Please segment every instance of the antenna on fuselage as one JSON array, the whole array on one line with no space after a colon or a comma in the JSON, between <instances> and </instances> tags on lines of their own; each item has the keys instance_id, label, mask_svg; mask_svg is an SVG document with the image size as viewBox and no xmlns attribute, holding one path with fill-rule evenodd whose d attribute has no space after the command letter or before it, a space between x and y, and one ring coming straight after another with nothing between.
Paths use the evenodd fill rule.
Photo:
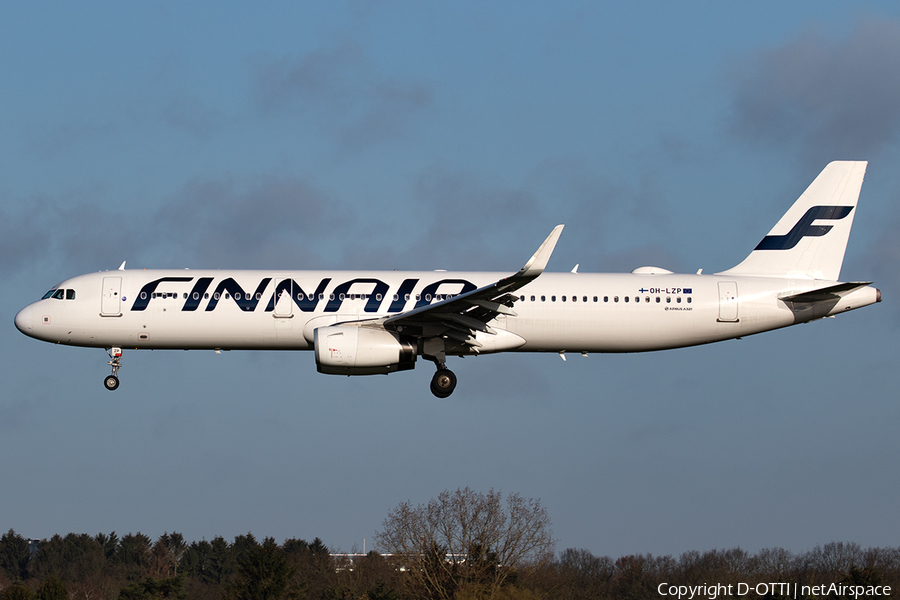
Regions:
<instances>
[{"instance_id":1,"label":"antenna on fuselage","mask_svg":"<svg viewBox=\"0 0 900 600\"><path fill-rule=\"evenodd\" d=\"M117 270L122 271L126 270L125 269L125 265L127 261L123 261Z\"/></svg>"}]
</instances>

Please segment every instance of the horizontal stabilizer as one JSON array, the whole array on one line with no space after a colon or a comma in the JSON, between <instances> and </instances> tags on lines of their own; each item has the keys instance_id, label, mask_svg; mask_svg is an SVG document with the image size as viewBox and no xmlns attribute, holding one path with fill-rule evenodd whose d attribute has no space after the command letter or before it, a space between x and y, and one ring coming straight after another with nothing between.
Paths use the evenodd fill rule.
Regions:
<instances>
[{"instance_id":1,"label":"horizontal stabilizer","mask_svg":"<svg viewBox=\"0 0 900 600\"><path fill-rule=\"evenodd\" d=\"M846 282L818 289L782 297L782 301L813 303L834 300L846 295L858 289L863 288L874 282Z\"/></svg>"}]
</instances>

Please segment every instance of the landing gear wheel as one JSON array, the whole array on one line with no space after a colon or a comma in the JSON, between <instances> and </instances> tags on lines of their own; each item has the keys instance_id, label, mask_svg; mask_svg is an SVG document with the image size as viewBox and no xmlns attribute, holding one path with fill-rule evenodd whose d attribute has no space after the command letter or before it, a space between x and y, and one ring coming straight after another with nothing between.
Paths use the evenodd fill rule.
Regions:
<instances>
[{"instance_id":1,"label":"landing gear wheel","mask_svg":"<svg viewBox=\"0 0 900 600\"><path fill-rule=\"evenodd\" d=\"M104 383L105 388L111 391L113 391L117 389L119 385L119 380L117 376L113 375L110 375L105 378Z\"/></svg>"},{"instance_id":2,"label":"landing gear wheel","mask_svg":"<svg viewBox=\"0 0 900 600\"><path fill-rule=\"evenodd\" d=\"M457 383L457 379L454 373L447 369L439 369L434 375L430 385L431 391L437 398L448 398L453 392Z\"/></svg>"}]
</instances>

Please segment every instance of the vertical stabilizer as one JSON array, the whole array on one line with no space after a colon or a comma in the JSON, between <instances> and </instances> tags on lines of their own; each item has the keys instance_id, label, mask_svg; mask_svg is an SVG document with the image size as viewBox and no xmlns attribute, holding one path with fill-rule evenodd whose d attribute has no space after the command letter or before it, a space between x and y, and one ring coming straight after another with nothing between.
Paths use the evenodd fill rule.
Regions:
<instances>
[{"instance_id":1,"label":"vertical stabilizer","mask_svg":"<svg viewBox=\"0 0 900 600\"><path fill-rule=\"evenodd\" d=\"M819 279L833 281L838 280L867 164L867 161L835 161L828 164L801 196L743 262L721 274Z\"/></svg>"}]
</instances>

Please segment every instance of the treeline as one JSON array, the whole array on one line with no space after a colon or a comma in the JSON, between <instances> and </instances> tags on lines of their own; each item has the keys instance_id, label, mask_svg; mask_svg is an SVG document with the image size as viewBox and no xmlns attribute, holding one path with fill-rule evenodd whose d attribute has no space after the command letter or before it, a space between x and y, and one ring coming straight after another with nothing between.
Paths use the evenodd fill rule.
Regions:
<instances>
[{"instance_id":1,"label":"treeline","mask_svg":"<svg viewBox=\"0 0 900 600\"><path fill-rule=\"evenodd\" d=\"M270 537L260 542L249 532L229 542L221 537L187 543L179 533L165 534L154 541L144 534L80 534L56 535L33 545L12 530L0 537L0 600L140 600L162 598L205 599L288 599L414 600L431 597L410 583L409 566L402 568L391 559L373 552L353 560L332 554L321 540L289 539L279 545ZM892 598L900 587L900 548L862 548L852 543L833 543L797 554L776 547L752 554L740 549L687 552L676 558L670 556L632 555L616 559L596 556L586 550L567 549L549 563L510 574L492 598L529 600L659 599L674 586L733 585L731 597L795 597L793 592L781 594L786 588L768 585L755 592L756 584L795 583L802 585L841 583L863 586L890 586ZM461 577L462 584L446 593L459 600L487 598L488 584ZM821 593L797 597L847 597L843 594ZM736 594L740 582L750 587L749 593ZM710 590L696 596L710 598ZM730 596L719 592L717 598Z\"/></svg>"},{"instance_id":2,"label":"treeline","mask_svg":"<svg viewBox=\"0 0 900 600\"><path fill-rule=\"evenodd\" d=\"M260 542L251 534L238 536L230 543L220 537L188 544L180 533L164 534L155 541L141 533L118 536L114 533L92 535L71 533L37 542L36 547L10 529L0 540L0 600L37 599L133 600L155 598L221 599L225 597L244 598L281 598L290 587L296 597L319 598L341 598L357 592L336 576L335 563L326 546L317 538L311 542L290 538L279 546L270 537Z\"/></svg>"}]
</instances>

